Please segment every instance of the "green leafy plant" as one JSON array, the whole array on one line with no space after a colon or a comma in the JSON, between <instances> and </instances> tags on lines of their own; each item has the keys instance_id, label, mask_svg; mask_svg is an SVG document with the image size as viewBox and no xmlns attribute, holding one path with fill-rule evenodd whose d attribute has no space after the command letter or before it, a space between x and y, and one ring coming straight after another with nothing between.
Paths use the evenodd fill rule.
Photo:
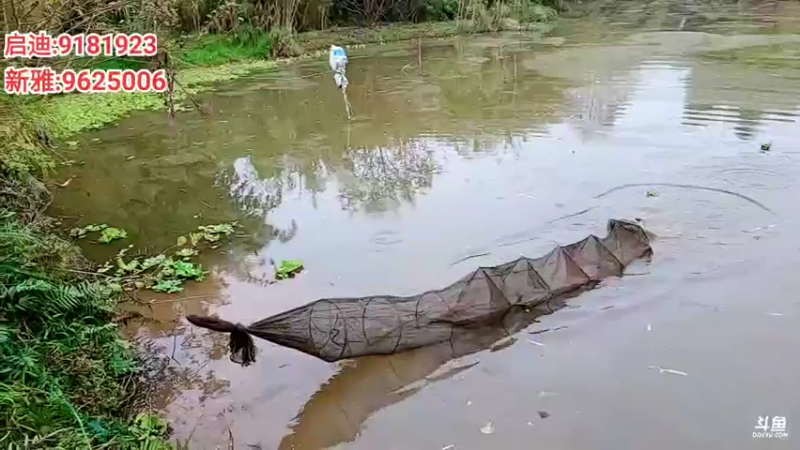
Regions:
<instances>
[{"instance_id":1,"label":"green leafy plant","mask_svg":"<svg viewBox=\"0 0 800 450\"><path fill-rule=\"evenodd\" d=\"M81 227L72 228L69 233L70 237L77 239L84 238L88 233L93 232L100 232L108 228L108 224L88 224L88 225Z\"/></svg>"},{"instance_id":2,"label":"green leafy plant","mask_svg":"<svg viewBox=\"0 0 800 450\"><path fill-rule=\"evenodd\" d=\"M102 243L109 243L116 240L123 239L128 237L127 231L118 228L110 227L106 227L101 231L101 235L98 241Z\"/></svg>"},{"instance_id":3,"label":"green leafy plant","mask_svg":"<svg viewBox=\"0 0 800 450\"><path fill-rule=\"evenodd\" d=\"M277 279L285 279L294 277L297 274L302 271L304 267L302 261L298 260L283 260L279 265L275 267L275 275Z\"/></svg>"},{"instance_id":4,"label":"green leafy plant","mask_svg":"<svg viewBox=\"0 0 800 450\"><path fill-rule=\"evenodd\" d=\"M157 292L168 293L176 293L182 291L184 283L189 280L200 281L204 280L207 273L199 263L193 262L192 258L199 255L204 245L216 248L220 243L221 239L232 235L238 225L236 222L200 226L187 236L180 236L176 242L178 248L169 254L165 252L154 256L141 255L132 257L127 257L133 248L132 245L120 250L114 258L97 268L97 272L111 277L106 282L121 286L123 290L150 289Z\"/></svg>"},{"instance_id":5,"label":"green leafy plant","mask_svg":"<svg viewBox=\"0 0 800 450\"><path fill-rule=\"evenodd\" d=\"M176 293L182 291L181 281L176 279L169 279L165 280L162 280L151 286L151 289L157 292L170 293Z\"/></svg>"},{"instance_id":6,"label":"green leafy plant","mask_svg":"<svg viewBox=\"0 0 800 450\"><path fill-rule=\"evenodd\" d=\"M127 238L128 234L126 230L118 228L112 227L106 224L89 224L82 227L78 227L72 228L69 232L70 237L77 239L81 239L85 237L90 233L95 232L100 232L101 234L97 241L101 243L109 243L118 240Z\"/></svg>"},{"instance_id":7,"label":"green leafy plant","mask_svg":"<svg viewBox=\"0 0 800 450\"><path fill-rule=\"evenodd\" d=\"M129 428L132 434L140 440L146 440L150 438L164 436L168 431L168 424L161 418L152 414L140 413L134 420L132 425Z\"/></svg>"}]
</instances>

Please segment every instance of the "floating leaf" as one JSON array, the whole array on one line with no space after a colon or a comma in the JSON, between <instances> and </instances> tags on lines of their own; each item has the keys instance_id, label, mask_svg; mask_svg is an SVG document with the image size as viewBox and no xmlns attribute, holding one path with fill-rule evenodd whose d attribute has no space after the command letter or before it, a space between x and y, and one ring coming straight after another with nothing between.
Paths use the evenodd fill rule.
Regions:
<instances>
[{"instance_id":1,"label":"floating leaf","mask_svg":"<svg viewBox=\"0 0 800 450\"><path fill-rule=\"evenodd\" d=\"M127 238L128 235L126 231L122 229L111 227L107 227L102 230L101 235L98 241L102 243L109 243L116 240Z\"/></svg>"},{"instance_id":2,"label":"floating leaf","mask_svg":"<svg viewBox=\"0 0 800 450\"><path fill-rule=\"evenodd\" d=\"M139 259L134 259L127 263L119 257L117 260L117 264L121 272L133 272L137 269L139 265Z\"/></svg>"},{"instance_id":3,"label":"floating leaf","mask_svg":"<svg viewBox=\"0 0 800 450\"><path fill-rule=\"evenodd\" d=\"M70 237L78 239L85 237L88 233L102 231L106 229L109 226L105 224L88 224L87 226L81 227L72 228L69 233Z\"/></svg>"},{"instance_id":4,"label":"floating leaf","mask_svg":"<svg viewBox=\"0 0 800 450\"><path fill-rule=\"evenodd\" d=\"M304 266L302 261L298 260L284 260L276 269L276 279L284 279L292 277L298 273L303 270Z\"/></svg>"},{"instance_id":5,"label":"floating leaf","mask_svg":"<svg viewBox=\"0 0 800 450\"><path fill-rule=\"evenodd\" d=\"M182 257L187 258L198 254L198 251L192 248L183 248L181 249L175 253L176 255Z\"/></svg>"},{"instance_id":6,"label":"floating leaf","mask_svg":"<svg viewBox=\"0 0 800 450\"><path fill-rule=\"evenodd\" d=\"M194 232L190 234L190 239L192 247L193 246L198 244L203 238L203 233L198 233Z\"/></svg>"},{"instance_id":7,"label":"floating leaf","mask_svg":"<svg viewBox=\"0 0 800 450\"><path fill-rule=\"evenodd\" d=\"M162 280L157 283L151 287L151 289L158 292L171 293L176 293L182 291L181 283L180 280L169 279L167 280Z\"/></svg>"},{"instance_id":8,"label":"floating leaf","mask_svg":"<svg viewBox=\"0 0 800 450\"><path fill-rule=\"evenodd\" d=\"M190 262L182 261L178 261L174 263L174 267L175 275L179 277L186 278L195 278L195 279L204 277L205 273L199 264L195 264Z\"/></svg>"},{"instance_id":9,"label":"floating leaf","mask_svg":"<svg viewBox=\"0 0 800 450\"><path fill-rule=\"evenodd\" d=\"M177 239L177 245L182 247L183 246L188 242L188 239L184 236L179 236Z\"/></svg>"},{"instance_id":10,"label":"floating leaf","mask_svg":"<svg viewBox=\"0 0 800 450\"><path fill-rule=\"evenodd\" d=\"M142 269L145 270L154 267L163 263L167 259L164 254L157 255L159 256L152 257L145 259L142 263Z\"/></svg>"}]
</instances>

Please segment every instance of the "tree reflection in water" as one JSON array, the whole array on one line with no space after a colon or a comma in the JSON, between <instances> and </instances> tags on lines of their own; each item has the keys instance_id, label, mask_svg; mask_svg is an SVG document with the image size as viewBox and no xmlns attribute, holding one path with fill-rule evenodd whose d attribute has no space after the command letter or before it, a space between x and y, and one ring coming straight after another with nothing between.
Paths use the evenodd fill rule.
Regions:
<instances>
[{"instance_id":1,"label":"tree reflection in water","mask_svg":"<svg viewBox=\"0 0 800 450\"><path fill-rule=\"evenodd\" d=\"M342 171L337 171L337 178L341 183L339 198L343 209L356 210L363 208L366 212L382 211L399 204L403 201L413 203L415 195L421 190L431 186L433 174L438 167L432 152L423 140L399 140L394 147L383 147L372 149L363 148L350 151L346 156Z\"/></svg>"}]
</instances>

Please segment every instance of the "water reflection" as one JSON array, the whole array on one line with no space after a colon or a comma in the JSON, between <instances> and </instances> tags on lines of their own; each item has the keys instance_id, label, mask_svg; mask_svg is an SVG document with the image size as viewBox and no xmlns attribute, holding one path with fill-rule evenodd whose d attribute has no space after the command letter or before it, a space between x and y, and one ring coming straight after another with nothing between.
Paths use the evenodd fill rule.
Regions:
<instances>
[{"instance_id":1,"label":"water reflection","mask_svg":"<svg viewBox=\"0 0 800 450\"><path fill-rule=\"evenodd\" d=\"M262 179L254 167L250 155L236 159L233 164L234 177L228 183L228 190L238 208L246 214L253 214L260 217L266 216L267 212L281 204L284 180L280 178L272 178Z\"/></svg>"},{"instance_id":2,"label":"water reflection","mask_svg":"<svg viewBox=\"0 0 800 450\"><path fill-rule=\"evenodd\" d=\"M287 193L310 195L312 201L335 181L344 207L365 212L383 210L414 199L420 190L430 186L436 170L430 141L418 138L429 134L467 153L490 151L497 146L499 136L523 135L557 117L566 82L542 77L523 67L526 54L518 40L507 41L510 49L498 55L492 47L468 45L459 41L434 45L427 49L423 75L403 72L409 55L383 58L381 64L354 64L350 97L358 120L346 124L340 95L328 79L319 76L321 64L315 62L287 68L280 78L307 79L307 89L263 89L264 81L252 78L238 82L230 92L200 96L210 115L202 118L189 113L178 116L175 127L158 126L153 114L137 113L118 126L81 136L74 156L86 164L65 170L64 176L78 175L74 183L59 196L55 212L82 211L84 220L99 221L127 228L133 242L165 247L176 237L203 223L239 220L251 234L270 235L265 215L283 202Z\"/></svg>"},{"instance_id":3,"label":"water reflection","mask_svg":"<svg viewBox=\"0 0 800 450\"><path fill-rule=\"evenodd\" d=\"M295 418L289 434L282 439L279 446L279 450L307 450L328 448L343 442L352 442L358 436L364 423L373 413L406 399L433 383L446 380L479 364L479 360L461 361L444 368L446 363L458 360L490 348L499 351L517 342L511 336L532 324L541 316L555 312L565 306L564 299L545 303L529 310L513 309L504 317L502 326L482 329L479 333L474 330L455 340L462 342L456 344L449 342L431 347L417 349L382 357L368 357L344 363L339 371L319 388L303 406Z\"/></svg>"},{"instance_id":4,"label":"water reflection","mask_svg":"<svg viewBox=\"0 0 800 450\"><path fill-rule=\"evenodd\" d=\"M396 205L402 202L413 203L416 194L426 188L430 187L437 164L433 156L433 150L429 149L425 140L397 142L393 147L373 149L357 149L349 152L341 170L336 172L336 177L342 187L340 195L342 207L349 210L363 207L366 212L382 211L392 204Z\"/></svg>"}]
</instances>

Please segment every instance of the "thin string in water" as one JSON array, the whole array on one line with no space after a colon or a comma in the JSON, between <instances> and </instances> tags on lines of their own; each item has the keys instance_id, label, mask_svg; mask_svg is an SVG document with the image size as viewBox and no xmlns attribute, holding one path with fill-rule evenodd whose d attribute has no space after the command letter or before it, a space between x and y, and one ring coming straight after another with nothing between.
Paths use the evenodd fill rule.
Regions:
<instances>
[{"instance_id":1,"label":"thin string in water","mask_svg":"<svg viewBox=\"0 0 800 450\"><path fill-rule=\"evenodd\" d=\"M631 184L626 184L615 187L595 196L594 198L598 199L616 191L633 187L660 186L664 186L709 191L727 194L740 198L759 207L764 210L773 214L777 214L776 213L763 204L752 198L735 192L719 188L708 187L690 184L660 183L633 183Z\"/></svg>"},{"instance_id":2,"label":"thin string in water","mask_svg":"<svg viewBox=\"0 0 800 450\"><path fill-rule=\"evenodd\" d=\"M346 87L342 89L343 96L346 108L347 116L348 120L352 120L352 114L351 105L349 101L349 99L347 95L347 91Z\"/></svg>"}]
</instances>

